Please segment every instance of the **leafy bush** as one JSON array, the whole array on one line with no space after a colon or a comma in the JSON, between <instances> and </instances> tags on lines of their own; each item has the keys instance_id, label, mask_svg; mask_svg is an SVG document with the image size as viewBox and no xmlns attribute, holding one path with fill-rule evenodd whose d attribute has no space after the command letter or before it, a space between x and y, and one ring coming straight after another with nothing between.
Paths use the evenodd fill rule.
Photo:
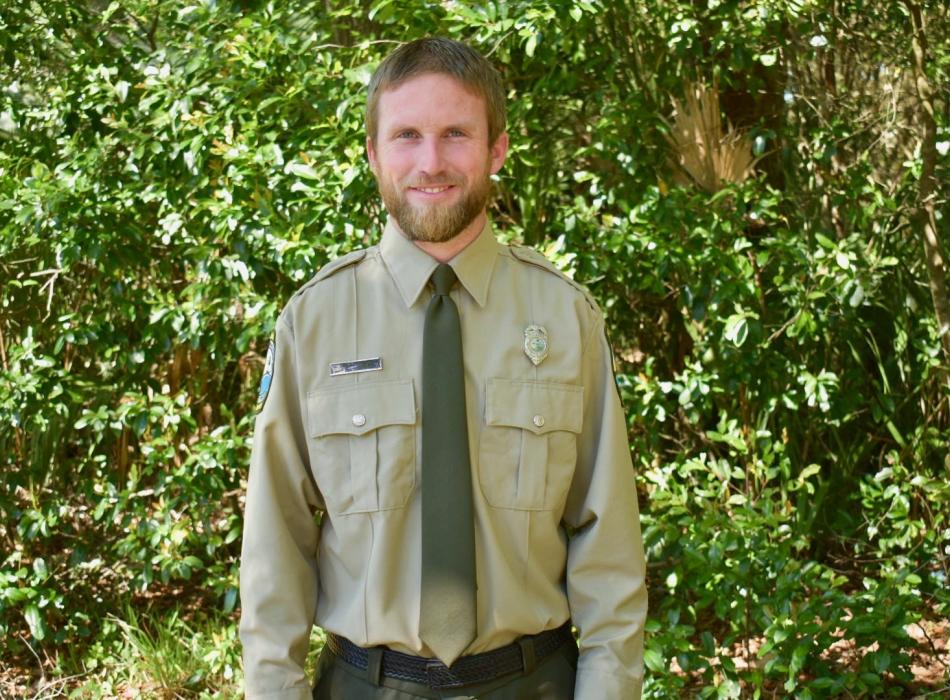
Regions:
<instances>
[{"instance_id":1,"label":"leafy bush","mask_svg":"<svg viewBox=\"0 0 950 700\"><path fill-rule=\"evenodd\" d=\"M911 79L910 22L900 6L887 3L663 2L320 3L302 0L281 3L145 0L109 4L52 0L0 8L0 276L0 465L0 656L26 668L33 648L77 666L123 654L149 625L102 621L125 605L189 601L187 610L157 629L182 630L201 607L233 642L241 495L262 353L281 305L323 262L377 239L382 215L363 153L363 88L374 66L398 41L431 33L466 39L491 55L509 86L511 153L498 180L493 216L501 235L537 245L595 293L607 313L639 476L650 571L651 601L647 696L898 696L913 685L911 623L948 615L948 372L915 217L924 149ZM753 143L756 172L706 191L685 177L667 137L673 102L694 82L716 87L723 115ZM947 15L925 2L939 143L947 144L947 68ZM938 182L950 176L944 157L935 163ZM218 668L197 685L213 688Z\"/></svg>"}]
</instances>

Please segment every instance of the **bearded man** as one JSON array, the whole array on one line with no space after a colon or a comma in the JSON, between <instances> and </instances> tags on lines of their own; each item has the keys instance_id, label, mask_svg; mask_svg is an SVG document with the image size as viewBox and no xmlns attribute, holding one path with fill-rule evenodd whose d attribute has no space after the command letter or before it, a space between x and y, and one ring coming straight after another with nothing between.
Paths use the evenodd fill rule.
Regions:
<instances>
[{"instance_id":1,"label":"bearded man","mask_svg":"<svg viewBox=\"0 0 950 700\"><path fill-rule=\"evenodd\" d=\"M241 571L241 629L248 700L468 698L495 700L628 700L640 698L646 597L645 571L634 477L602 314L588 293L531 249L497 243L486 213L493 175L503 166L508 147L504 95L497 72L481 54L459 42L434 37L404 44L382 62L368 86L366 148L389 217L378 246L356 251L328 265L294 295L279 317L262 384L247 491ZM327 632L313 687L305 676L304 663L314 622Z\"/></svg>"}]
</instances>

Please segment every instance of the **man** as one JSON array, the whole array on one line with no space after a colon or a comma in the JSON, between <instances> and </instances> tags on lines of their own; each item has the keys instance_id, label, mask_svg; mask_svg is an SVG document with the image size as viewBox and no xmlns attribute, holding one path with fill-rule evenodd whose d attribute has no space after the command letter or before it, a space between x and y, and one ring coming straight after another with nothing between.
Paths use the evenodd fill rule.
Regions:
<instances>
[{"instance_id":1,"label":"man","mask_svg":"<svg viewBox=\"0 0 950 700\"><path fill-rule=\"evenodd\" d=\"M628 700L640 697L646 592L634 477L601 314L587 293L531 250L496 243L486 214L491 176L502 168L507 149L504 97L497 74L484 57L462 43L425 38L401 46L380 65L368 88L366 151L389 217L380 245L350 254L325 267L291 299L279 318L261 393L248 487L241 571L242 631L248 699L303 699L311 694L303 668L313 621L329 633L312 696L322 700L440 698ZM580 653L570 631L572 622L579 634Z\"/></svg>"}]
</instances>

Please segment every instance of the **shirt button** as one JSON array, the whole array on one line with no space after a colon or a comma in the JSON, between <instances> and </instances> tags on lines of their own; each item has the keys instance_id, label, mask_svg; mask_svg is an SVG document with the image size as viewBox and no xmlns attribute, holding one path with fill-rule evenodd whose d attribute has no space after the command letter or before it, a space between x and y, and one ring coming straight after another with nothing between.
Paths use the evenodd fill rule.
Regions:
<instances>
[{"instance_id":1,"label":"shirt button","mask_svg":"<svg viewBox=\"0 0 950 700\"><path fill-rule=\"evenodd\" d=\"M365 415L361 414L355 414L352 418L353 425L357 427L361 427L365 425L366 419Z\"/></svg>"},{"instance_id":2,"label":"shirt button","mask_svg":"<svg viewBox=\"0 0 950 700\"><path fill-rule=\"evenodd\" d=\"M539 415L535 415L533 419L534 425L539 428L544 426L545 420L543 416Z\"/></svg>"}]
</instances>

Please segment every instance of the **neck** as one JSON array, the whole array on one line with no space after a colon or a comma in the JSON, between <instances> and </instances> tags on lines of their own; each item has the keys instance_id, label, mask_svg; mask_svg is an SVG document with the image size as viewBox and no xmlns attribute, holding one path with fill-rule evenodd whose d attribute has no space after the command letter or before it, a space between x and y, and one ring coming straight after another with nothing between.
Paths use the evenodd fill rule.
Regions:
<instances>
[{"instance_id":1,"label":"neck","mask_svg":"<svg viewBox=\"0 0 950 700\"><path fill-rule=\"evenodd\" d=\"M413 241L414 244L430 256L439 262L445 263L453 258L477 238L485 226L487 217L483 210L463 231L447 241L437 242Z\"/></svg>"}]
</instances>

